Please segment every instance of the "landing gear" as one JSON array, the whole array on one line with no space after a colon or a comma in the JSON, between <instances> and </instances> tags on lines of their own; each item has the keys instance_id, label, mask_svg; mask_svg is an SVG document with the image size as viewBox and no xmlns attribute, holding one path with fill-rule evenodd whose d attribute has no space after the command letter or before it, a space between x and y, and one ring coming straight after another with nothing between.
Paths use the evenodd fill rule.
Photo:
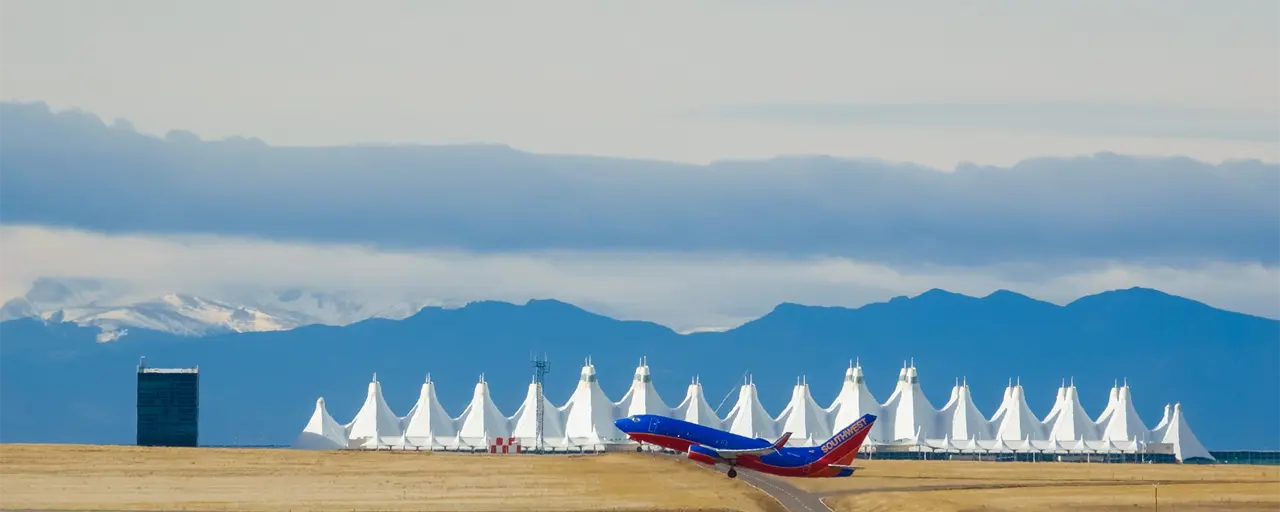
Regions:
<instances>
[{"instance_id":1,"label":"landing gear","mask_svg":"<svg viewBox=\"0 0 1280 512\"><path fill-rule=\"evenodd\" d=\"M637 446L636 448L636 452L642 452L642 446Z\"/></svg>"},{"instance_id":2,"label":"landing gear","mask_svg":"<svg viewBox=\"0 0 1280 512\"><path fill-rule=\"evenodd\" d=\"M737 475L736 469L735 469L731 467L727 472L727 476L732 479L736 477Z\"/></svg>"}]
</instances>

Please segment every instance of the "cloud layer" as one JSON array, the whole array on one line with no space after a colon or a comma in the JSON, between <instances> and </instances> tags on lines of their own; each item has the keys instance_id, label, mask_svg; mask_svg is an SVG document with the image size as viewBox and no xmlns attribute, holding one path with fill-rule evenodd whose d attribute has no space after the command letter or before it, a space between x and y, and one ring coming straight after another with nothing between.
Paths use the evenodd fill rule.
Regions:
<instances>
[{"instance_id":1,"label":"cloud layer","mask_svg":"<svg viewBox=\"0 0 1280 512\"><path fill-rule=\"evenodd\" d=\"M1213 264L1188 269L1115 263L1064 267L1051 265L966 267L938 266L900 268L843 258L775 259L727 255L580 251L493 253L433 250L381 251L353 245L323 244L304 245L212 236L122 236L34 226L2 226L0 232L0 299L21 295L36 277L90 276L129 283L142 295L177 291L214 295L295 287L354 291L369 295L412 296L450 302L491 299L519 302L532 298L556 298L617 318L651 320L679 329L731 327L767 312L779 302L855 306L903 295L915 295L935 287L982 297L998 289L1008 289L1061 304L1098 291L1136 286L1153 287L1227 308L1274 318L1280 317L1280 268L1249 264Z\"/></svg>"},{"instance_id":2,"label":"cloud layer","mask_svg":"<svg viewBox=\"0 0 1280 512\"><path fill-rule=\"evenodd\" d=\"M163 140L137 134L124 123L109 127L93 116L79 113L52 114L42 105L2 105L0 217L4 222L66 226L116 233L210 234L300 242L344 243L394 249L455 249L481 253L547 251L704 252L746 254L768 259L840 258L893 265L984 266L1026 262L1123 261L1149 265L1201 265L1216 261L1276 265L1280 258L1280 165L1248 160L1213 165L1182 158L1136 158L1111 154L1027 160L1011 168L963 166L951 172L876 161L801 157L697 166L648 161L530 154L495 146L276 148L251 140L204 142L185 132L172 132Z\"/></svg>"},{"instance_id":3,"label":"cloud layer","mask_svg":"<svg viewBox=\"0 0 1280 512\"><path fill-rule=\"evenodd\" d=\"M1220 125L1200 120L1174 137L1129 136L1116 125L1096 122L1061 127L1062 115L1019 123L1019 132L987 130L992 110L962 115L961 124L934 117L893 116L911 126L739 122L682 115L717 105L809 104L916 105L1153 105L1184 110L1275 112L1280 67L1272 65L1280 42L1280 4L1273 1L1223 2L1176 0L1128 5L1099 0L1050 3L920 1L909 5L878 2L770 2L653 0L631 5L573 0L503 3L502 10L474 0L356 4L327 0L223 1L180 5L114 1L108 8L55 0L5 0L0 18L1 90L5 99L36 100L128 118L149 134L179 127L213 138L249 133L277 145L320 145L397 141L425 143L499 142L541 153L602 154L695 162L801 153L883 157L950 168L962 161L1009 165L1027 157L1112 151L1125 154L1186 155L1211 161L1240 157L1280 160L1280 144L1241 141L1184 137ZM1166 127L1141 124L1141 134L1167 133ZM1133 121L1109 116L1104 121L1133 127Z\"/></svg>"},{"instance_id":4,"label":"cloud layer","mask_svg":"<svg viewBox=\"0 0 1280 512\"><path fill-rule=\"evenodd\" d=\"M964 130L990 130L1015 134L1044 133L1077 136L1105 136L1189 139L1211 139L1227 141L1280 143L1280 111L1201 109L1158 107L1118 104L1064 103L923 104L815 104L793 103L723 106L704 112L724 119L820 125L919 126Z\"/></svg>"}]
</instances>

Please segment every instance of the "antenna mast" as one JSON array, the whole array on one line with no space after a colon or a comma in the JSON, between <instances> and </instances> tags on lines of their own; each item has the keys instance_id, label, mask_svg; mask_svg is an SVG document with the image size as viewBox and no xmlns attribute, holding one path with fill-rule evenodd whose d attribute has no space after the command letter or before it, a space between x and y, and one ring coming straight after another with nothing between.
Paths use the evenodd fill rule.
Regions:
<instances>
[{"instance_id":1,"label":"antenna mast","mask_svg":"<svg viewBox=\"0 0 1280 512\"><path fill-rule=\"evenodd\" d=\"M536 385L536 415L535 426L536 430L535 453L543 453L544 447L544 399L543 383L545 375L550 372L550 365L544 353L540 358L535 356L531 358L531 364L534 369L534 381Z\"/></svg>"}]
</instances>

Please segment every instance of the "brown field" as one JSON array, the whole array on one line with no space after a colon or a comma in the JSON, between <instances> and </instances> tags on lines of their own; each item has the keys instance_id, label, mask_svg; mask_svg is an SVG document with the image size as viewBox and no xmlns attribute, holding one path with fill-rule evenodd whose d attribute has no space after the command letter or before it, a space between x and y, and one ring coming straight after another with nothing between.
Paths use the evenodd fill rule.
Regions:
<instances>
[{"instance_id":1,"label":"brown field","mask_svg":"<svg viewBox=\"0 0 1280 512\"><path fill-rule=\"evenodd\" d=\"M959 511L980 510L1003 511L1058 510L1151 510L1157 497L1153 483L1159 482L1158 494L1160 510L1280 511L1280 466L1096 464L1070 463L1005 463L950 461L897 461L859 460L854 464L863 467L852 478L791 480L797 487L824 495L824 502L837 511Z\"/></svg>"},{"instance_id":2,"label":"brown field","mask_svg":"<svg viewBox=\"0 0 1280 512\"><path fill-rule=\"evenodd\" d=\"M707 510L778 511L778 503L754 488L679 459L631 454L568 456L500 456L382 452L315 452L281 449L193 449L50 445L0 445L0 509L215 510Z\"/></svg>"},{"instance_id":3,"label":"brown field","mask_svg":"<svg viewBox=\"0 0 1280 512\"><path fill-rule=\"evenodd\" d=\"M381 452L314 452L279 449L199 449L45 445L0 445L0 509L228 510L780 510L777 502L738 480L731 480L677 457L662 457L627 453L575 456L498 456ZM890 511L1150 510L1153 504L1154 482L1158 482L1161 510L1280 511L1280 467L1252 466L1015 463L857 460L862 469L851 479L787 479L789 483L818 494L835 510Z\"/></svg>"}]
</instances>

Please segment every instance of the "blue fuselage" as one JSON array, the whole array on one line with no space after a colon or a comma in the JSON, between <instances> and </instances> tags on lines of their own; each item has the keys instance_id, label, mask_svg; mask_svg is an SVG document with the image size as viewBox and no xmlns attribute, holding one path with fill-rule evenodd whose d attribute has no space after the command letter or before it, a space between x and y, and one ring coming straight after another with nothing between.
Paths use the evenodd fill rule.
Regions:
<instances>
[{"instance_id":1,"label":"blue fuselage","mask_svg":"<svg viewBox=\"0 0 1280 512\"><path fill-rule=\"evenodd\" d=\"M733 450L765 448L771 445L772 441L759 438L750 438L725 431L669 417L645 414L621 418L615 422L616 426L634 440L680 451L698 453L714 457L714 450L722 449ZM817 447L785 447L776 451L757 456L760 462L772 466L796 468L811 464L819 459L824 453Z\"/></svg>"}]
</instances>

